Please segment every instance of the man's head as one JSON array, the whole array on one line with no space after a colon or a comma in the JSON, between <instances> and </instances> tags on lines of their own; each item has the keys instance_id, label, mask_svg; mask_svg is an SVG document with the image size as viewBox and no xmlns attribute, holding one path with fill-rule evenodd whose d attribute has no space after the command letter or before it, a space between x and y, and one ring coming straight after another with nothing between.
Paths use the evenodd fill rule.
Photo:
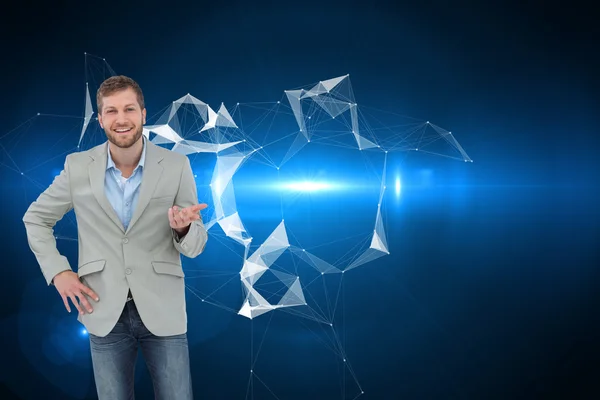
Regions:
<instances>
[{"instance_id":1,"label":"man's head","mask_svg":"<svg viewBox=\"0 0 600 400\"><path fill-rule=\"evenodd\" d=\"M144 104L144 98L140 86L133 80L125 76L113 76L104 81L100 86L97 92L98 119L101 126L104 130L109 141L120 148L129 148L141 138L146 116L146 110Z\"/></svg>"}]
</instances>

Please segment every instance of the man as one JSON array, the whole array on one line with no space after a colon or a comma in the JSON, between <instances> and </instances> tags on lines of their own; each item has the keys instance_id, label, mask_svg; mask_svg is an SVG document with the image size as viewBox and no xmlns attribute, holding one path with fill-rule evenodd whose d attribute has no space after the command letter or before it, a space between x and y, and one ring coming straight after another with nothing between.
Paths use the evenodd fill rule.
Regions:
<instances>
[{"instance_id":1,"label":"man","mask_svg":"<svg viewBox=\"0 0 600 400\"><path fill-rule=\"evenodd\" d=\"M99 399L134 399L134 369L139 344L151 375L156 399L193 399L187 337L187 319L185 307L185 286L180 254L193 258L202 252L207 240L207 233L198 212L208 205L197 203L197 191L189 159L185 156L154 145L142 133L146 117L143 94L137 83L128 77L114 76L103 82L97 92L98 120L109 141L89 150L68 155L62 172L28 209L23 219L27 232L28 242L37 259L48 284L56 288L70 313L69 299L79 312L78 319L86 328L89 334L94 375ZM58 253L52 227L71 209L75 210L78 229L79 255L77 274L72 271L66 258Z\"/></svg>"}]
</instances>

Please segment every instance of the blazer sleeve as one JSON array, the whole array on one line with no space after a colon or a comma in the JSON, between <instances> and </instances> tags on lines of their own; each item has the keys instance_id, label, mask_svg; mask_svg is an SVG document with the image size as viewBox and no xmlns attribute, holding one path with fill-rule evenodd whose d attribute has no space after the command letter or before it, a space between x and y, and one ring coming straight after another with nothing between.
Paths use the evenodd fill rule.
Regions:
<instances>
[{"instance_id":1,"label":"blazer sleeve","mask_svg":"<svg viewBox=\"0 0 600 400\"><path fill-rule=\"evenodd\" d=\"M60 254L57 248L53 228L58 221L73 208L70 186L69 169L69 156L67 156L63 169L48 188L30 205L23 218L26 230L28 243L37 260L48 285L53 284L52 280L57 274L66 270L72 270L66 257Z\"/></svg>"},{"instance_id":2,"label":"blazer sleeve","mask_svg":"<svg viewBox=\"0 0 600 400\"><path fill-rule=\"evenodd\" d=\"M171 229L173 237L173 243L177 250L186 257L193 258L199 255L203 251L207 241L208 235L201 218L192 222L186 235L180 238L175 230ZM197 189L189 159L186 155L184 165L182 171L178 191L175 200L175 205L183 208L198 204Z\"/></svg>"}]
</instances>

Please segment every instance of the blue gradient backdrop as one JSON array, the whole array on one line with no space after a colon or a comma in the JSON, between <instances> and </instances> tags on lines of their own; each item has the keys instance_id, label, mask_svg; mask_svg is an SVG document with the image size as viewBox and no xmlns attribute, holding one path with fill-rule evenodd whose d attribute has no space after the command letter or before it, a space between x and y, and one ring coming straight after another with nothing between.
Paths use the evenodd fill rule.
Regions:
<instances>
[{"instance_id":1,"label":"blue gradient backdrop","mask_svg":"<svg viewBox=\"0 0 600 400\"><path fill-rule=\"evenodd\" d=\"M144 90L149 116L188 92L211 105L280 100L284 90L349 73L358 103L430 121L453 132L473 160L472 164L428 156L390 157L388 170L403 175L401 199L387 193L387 233L391 255L346 274L343 292L343 345L366 399L477 399L598 398L599 320L598 314L599 244L598 132L597 29L591 12L573 3L568 10L546 4L517 5L506 2L422 2L420 6L367 2L225 2L189 4L137 2L23 6L2 12L2 84L0 137L37 113L83 115L85 73L83 52L104 56L117 73L134 77ZM42 189L8 168L1 167L2 238L1 399L95 399L87 339L73 316L66 313L55 290L47 287L27 243L21 215ZM332 354L293 316L276 312L254 321L255 331L270 325L256 368L271 390L281 399L352 399L357 393L352 380ZM250 353L250 321L196 301L190 306L194 387L198 399L246 399ZM20 165L33 166L72 147L79 135L77 126L69 133L35 128L22 138L27 144L11 155ZM35 179L47 187L63 165L64 154L36 171ZM138 398L150 398L152 390L147 371L140 365L136 373ZM61 241L61 251L75 260L76 242ZM262 385L254 384L254 399L274 399ZM216 263L218 256L209 244L200 262ZM241 301L239 286L232 286L224 294ZM366 203L357 200L346 203L360 213ZM250 213L258 202L241 204ZM352 230L351 217L339 229ZM239 265L222 267L235 273ZM77 234L67 226L64 233Z\"/></svg>"}]
</instances>

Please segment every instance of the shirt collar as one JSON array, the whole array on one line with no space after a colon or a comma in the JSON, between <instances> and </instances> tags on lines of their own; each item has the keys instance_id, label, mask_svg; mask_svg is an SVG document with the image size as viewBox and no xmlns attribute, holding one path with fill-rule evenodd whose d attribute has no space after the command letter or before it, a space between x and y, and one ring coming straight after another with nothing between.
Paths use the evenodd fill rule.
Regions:
<instances>
[{"instance_id":1,"label":"shirt collar","mask_svg":"<svg viewBox=\"0 0 600 400\"><path fill-rule=\"evenodd\" d=\"M139 167L143 168L145 163L146 153L146 138L143 134L142 136L143 140L143 148L141 157L138 164L134 170L138 168ZM111 155L109 144L107 142L107 165L106 170L113 168L117 169Z\"/></svg>"}]
</instances>

